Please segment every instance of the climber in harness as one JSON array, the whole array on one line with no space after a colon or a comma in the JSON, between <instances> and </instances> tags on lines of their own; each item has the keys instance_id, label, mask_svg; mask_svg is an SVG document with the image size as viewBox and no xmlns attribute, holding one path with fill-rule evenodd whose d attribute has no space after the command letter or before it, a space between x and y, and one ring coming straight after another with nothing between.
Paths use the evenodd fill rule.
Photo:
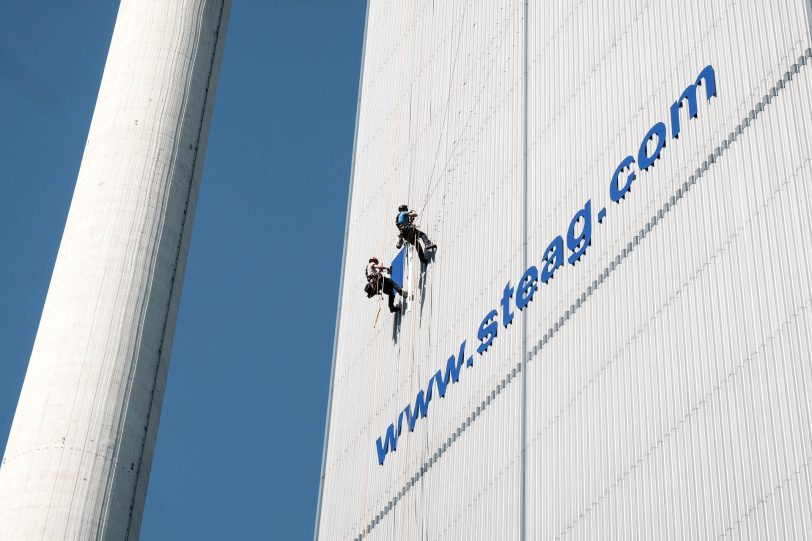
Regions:
<instances>
[{"instance_id":1,"label":"climber in harness","mask_svg":"<svg viewBox=\"0 0 812 541\"><path fill-rule=\"evenodd\" d=\"M388 305L391 313L400 310L394 304L395 291L405 299L406 293L394 280L382 273L385 271L391 274L391 268L379 264L378 258L373 256L366 267L365 274L367 281L364 291L369 299L382 291L388 295Z\"/></svg>"},{"instance_id":2,"label":"climber in harness","mask_svg":"<svg viewBox=\"0 0 812 541\"><path fill-rule=\"evenodd\" d=\"M404 240L415 247L422 262L426 263L423 253L417 241L421 241L426 251L436 249L436 244L432 243L424 232L420 230L414 225L414 221L418 213L409 210L407 205L400 205L398 209L398 213L395 220L396 225L399 231L399 237L396 247L399 248L403 245Z\"/></svg>"}]
</instances>

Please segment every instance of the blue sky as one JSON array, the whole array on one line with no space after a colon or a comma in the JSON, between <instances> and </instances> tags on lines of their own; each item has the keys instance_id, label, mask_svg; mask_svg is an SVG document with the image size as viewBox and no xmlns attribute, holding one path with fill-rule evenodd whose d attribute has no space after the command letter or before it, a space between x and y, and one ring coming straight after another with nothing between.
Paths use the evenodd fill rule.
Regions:
<instances>
[{"instance_id":1,"label":"blue sky","mask_svg":"<svg viewBox=\"0 0 812 541\"><path fill-rule=\"evenodd\" d=\"M312 536L318 488L363 37L365 3L361 0L236 0L232 10L158 440L142 529L142 539L306 539ZM110 0L63 2L8 2L0 19L0 313L0 446L5 444L31 350L82 155L118 5Z\"/></svg>"}]
</instances>

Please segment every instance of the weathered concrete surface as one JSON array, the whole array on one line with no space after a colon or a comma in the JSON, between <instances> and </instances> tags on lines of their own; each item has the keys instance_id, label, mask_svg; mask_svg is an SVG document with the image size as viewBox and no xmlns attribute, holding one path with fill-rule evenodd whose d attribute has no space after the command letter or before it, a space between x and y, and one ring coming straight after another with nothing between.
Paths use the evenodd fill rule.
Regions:
<instances>
[{"instance_id":1,"label":"weathered concrete surface","mask_svg":"<svg viewBox=\"0 0 812 541\"><path fill-rule=\"evenodd\" d=\"M138 537L158 426L194 214L231 0L122 0L74 195L0 473L0 539L122 539Z\"/></svg>"}]
</instances>

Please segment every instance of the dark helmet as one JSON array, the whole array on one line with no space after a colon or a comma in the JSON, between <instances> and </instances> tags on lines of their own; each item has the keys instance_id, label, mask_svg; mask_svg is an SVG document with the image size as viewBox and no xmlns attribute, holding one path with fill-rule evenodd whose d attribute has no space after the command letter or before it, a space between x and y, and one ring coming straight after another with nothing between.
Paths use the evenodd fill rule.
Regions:
<instances>
[{"instance_id":1,"label":"dark helmet","mask_svg":"<svg viewBox=\"0 0 812 541\"><path fill-rule=\"evenodd\" d=\"M399 206L398 209L399 212L403 212L408 211L408 206L404 204Z\"/></svg>"},{"instance_id":2,"label":"dark helmet","mask_svg":"<svg viewBox=\"0 0 812 541\"><path fill-rule=\"evenodd\" d=\"M374 256L369 259L369 260L370 263L375 262L373 263L378 263L379 261L377 257Z\"/></svg>"}]
</instances>

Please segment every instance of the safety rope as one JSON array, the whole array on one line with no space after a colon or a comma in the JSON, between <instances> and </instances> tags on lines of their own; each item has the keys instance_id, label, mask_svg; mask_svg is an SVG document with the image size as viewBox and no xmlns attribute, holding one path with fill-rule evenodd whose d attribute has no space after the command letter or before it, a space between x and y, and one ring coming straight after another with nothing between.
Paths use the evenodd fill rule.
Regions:
<instances>
[{"instance_id":1,"label":"safety rope","mask_svg":"<svg viewBox=\"0 0 812 541\"><path fill-rule=\"evenodd\" d=\"M373 329L375 329L377 328L377 324L381 310L381 307L380 302L376 313L375 318L373 325Z\"/></svg>"},{"instance_id":2,"label":"safety rope","mask_svg":"<svg viewBox=\"0 0 812 541\"><path fill-rule=\"evenodd\" d=\"M441 145L444 138L446 125L450 108L451 94L453 86L456 67L462 35L462 26L468 11L468 4L466 2L458 28L461 29L457 39L450 72L445 110L440 128L440 136L436 147L432 165L429 175L429 183L427 192L418 214L422 214L426 204L431 195L431 187Z\"/></svg>"},{"instance_id":3,"label":"safety rope","mask_svg":"<svg viewBox=\"0 0 812 541\"><path fill-rule=\"evenodd\" d=\"M449 153L446 161L438 174L436 181L433 179L434 165L432 168L432 173L429 178L430 178L429 190L420 208L420 215L439 184L439 182L447 168L457 148L462 140L462 133L455 141ZM486 73L484 82L480 89L475 101L475 105L480 102L483 93L493 71L494 63L492 61ZM472 108L463 124L463 131L468 124L473 116L475 109ZM504 44L508 31L502 33L502 38L498 45L497 52L501 49ZM453 78L449 84L449 101L450 99L450 92L453 81ZM439 153L439 147L442 140L442 135L438 145L437 150ZM445 112L448 113L448 105ZM440 130L444 129L444 125Z\"/></svg>"},{"instance_id":4,"label":"safety rope","mask_svg":"<svg viewBox=\"0 0 812 541\"><path fill-rule=\"evenodd\" d=\"M422 214L428 201L436 188L434 177L439 158L440 148L446 138L446 128L448 121L450 106L461 42L464 33L462 29L467 15L469 4L465 3L457 25L451 27L460 29L456 42L452 60L446 102L440 129L440 133L428 177L427 193L422 203L418 214ZM422 271L422 262L418 263L415 259L419 259L417 243L421 241L414 232L413 244L404 239L405 254L404 269L403 280L402 288L410 292L414 301L418 303L418 294L413 289L419 286L420 281L425 279L425 275ZM400 372L401 368L407 369L409 374L410 388L414 386L415 378L420 379L419 368L415 358L418 326L416 321L412 321L404 344L409 350L410 363L408 367L395 366L395 371ZM379 301L373 324L373 329L377 329L383 302L383 275L379 273L378 293ZM366 470L362 484L362 499L364 506L368 506L370 472ZM390 174L386 180L386 194L385 201L392 202L393 179ZM411 194L414 183L414 169L410 162L407 194ZM408 300L406 295L401 294L400 305L400 312L401 318L405 315ZM375 362L373 381L376 389L379 375L379 363ZM379 257L383 257L387 235L383 235L380 242ZM375 354L372 359L380 359L379 343L376 339ZM371 405L368 406L368 426L373 414ZM428 452L428 435L426 435L423 453ZM406 442L406 448L402 450L404 454L408 454L410 442ZM410 135L412 118L410 112L409 123ZM459 141L455 141L455 145L452 149L452 156ZM443 166L443 170L447 167L450 157ZM413 227L418 228L418 223L412 222ZM406 476L406 469L400 475ZM394 525L397 531L401 525ZM438 174L438 180L442 178L442 174ZM416 273L415 265L419 265ZM407 284L407 275L410 283ZM406 322L401 319L401 324ZM452 20L455 18L452 12ZM466 122L470 121L470 115ZM383 227L381 231L387 230ZM410 104L412 98L410 94Z\"/></svg>"}]
</instances>

